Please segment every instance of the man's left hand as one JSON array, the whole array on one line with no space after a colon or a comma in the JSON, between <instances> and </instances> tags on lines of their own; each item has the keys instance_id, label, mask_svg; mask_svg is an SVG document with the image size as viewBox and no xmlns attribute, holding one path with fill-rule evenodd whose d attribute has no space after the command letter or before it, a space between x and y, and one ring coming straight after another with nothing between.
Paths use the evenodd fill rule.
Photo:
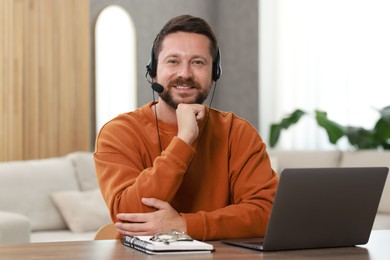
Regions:
<instances>
[{"instance_id":1,"label":"man's left hand","mask_svg":"<svg viewBox=\"0 0 390 260\"><path fill-rule=\"evenodd\" d=\"M146 205L157 209L157 211L148 213L120 213L116 215L119 221L115 223L118 232L124 235L138 236L145 235L153 235L158 232L164 230L168 230L175 229L179 231L186 232L186 223L182 216L168 203L164 201L158 199L152 198L142 198L142 202Z\"/></svg>"}]
</instances>

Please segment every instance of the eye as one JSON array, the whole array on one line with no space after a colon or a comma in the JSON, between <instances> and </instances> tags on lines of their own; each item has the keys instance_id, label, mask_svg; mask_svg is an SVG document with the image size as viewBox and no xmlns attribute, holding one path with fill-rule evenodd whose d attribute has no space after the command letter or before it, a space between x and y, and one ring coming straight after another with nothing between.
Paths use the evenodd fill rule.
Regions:
<instances>
[{"instance_id":1,"label":"eye","mask_svg":"<svg viewBox=\"0 0 390 260\"><path fill-rule=\"evenodd\" d=\"M197 60L193 60L192 63L196 65L204 65L204 61L199 59L195 59Z\"/></svg>"},{"instance_id":2,"label":"eye","mask_svg":"<svg viewBox=\"0 0 390 260\"><path fill-rule=\"evenodd\" d=\"M178 64L178 60L176 59L168 59L167 62L169 64Z\"/></svg>"}]
</instances>

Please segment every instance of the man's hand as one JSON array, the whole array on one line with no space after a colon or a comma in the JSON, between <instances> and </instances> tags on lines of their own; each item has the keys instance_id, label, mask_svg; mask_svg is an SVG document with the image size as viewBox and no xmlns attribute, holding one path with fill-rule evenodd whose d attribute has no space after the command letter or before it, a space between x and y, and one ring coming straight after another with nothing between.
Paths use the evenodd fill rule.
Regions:
<instances>
[{"instance_id":1,"label":"man's hand","mask_svg":"<svg viewBox=\"0 0 390 260\"><path fill-rule=\"evenodd\" d=\"M115 223L118 232L124 235L138 236L143 235L153 235L159 231L166 230L174 229L185 232L186 230L186 223L185 221L176 210L171 207L170 204L164 201L153 198L142 198L142 202L146 205L158 209L157 211L148 213L121 213L116 216L121 221Z\"/></svg>"},{"instance_id":2,"label":"man's hand","mask_svg":"<svg viewBox=\"0 0 390 260\"><path fill-rule=\"evenodd\" d=\"M199 134L198 122L205 117L205 106L198 104L179 104L176 110L176 114L178 125L178 133L177 137L181 138L182 140L191 145L197 138Z\"/></svg>"}]
</instances>

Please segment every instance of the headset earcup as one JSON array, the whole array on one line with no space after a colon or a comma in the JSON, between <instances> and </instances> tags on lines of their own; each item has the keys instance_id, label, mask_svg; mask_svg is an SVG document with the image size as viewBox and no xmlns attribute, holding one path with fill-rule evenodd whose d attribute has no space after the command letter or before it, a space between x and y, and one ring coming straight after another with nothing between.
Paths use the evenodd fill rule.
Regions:
<instances>
[{"instance_id":1,"label":"headset earcup","mask_svg":"<svg viewBox=\"0 0 390 260\"><path fill-rule=\"evenodd\" d=\"M148 64L146 66L147 71L150 77L153 78L156 76L157 64L157 62L155 58L154 52L154 48L152 45L151 53L151 57Z\"/></svg>"},{"instance_id":2,"label":"headset earcup","mask_svg":"<svg viewBox=\"0 0 390 260\"><path fill-rule=\"evenodd\" d=\"M216 81L220 78L222 72L221 61L221 56L220 51L218 48L217 56L215 62L213 62L212 74L212 78L215 82Z\"/></svg>"}]
</instances>

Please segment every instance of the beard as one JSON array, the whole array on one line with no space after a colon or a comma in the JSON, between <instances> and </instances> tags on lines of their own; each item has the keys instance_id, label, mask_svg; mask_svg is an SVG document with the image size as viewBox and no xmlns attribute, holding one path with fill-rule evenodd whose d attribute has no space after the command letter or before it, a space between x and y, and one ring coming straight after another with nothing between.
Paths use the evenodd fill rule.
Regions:
<instances>
[{"instance_id":1,"label":"beard","mask_svg":"<svg viewBox=\"0 0 390 260\"><path fill-rule=\"evenodd\" d=\"M195 82L192 78L186 79L179 78L175 80L170 82L169 83L167 87L167 91L160 94L160 98L171 107L175 109L177 109L177 108L180 103L193 104L203 104L203 103L206 99L208 95L208 91L199 91L203 88L201 88L199 83ZM185 95L187 94L181 94L179 98L174 98L171 90L176 86L180 86L181 85L190 86L198 90L195 96Z\"/></svg>"}]
</instances>

